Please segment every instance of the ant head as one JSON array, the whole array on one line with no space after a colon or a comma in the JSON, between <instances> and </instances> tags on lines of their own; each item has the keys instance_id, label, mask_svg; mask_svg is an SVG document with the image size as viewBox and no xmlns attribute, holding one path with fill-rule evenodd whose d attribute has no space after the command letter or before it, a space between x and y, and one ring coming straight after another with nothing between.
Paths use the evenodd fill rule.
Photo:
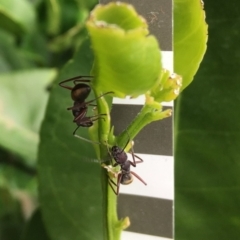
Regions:
<instances>
[{"instance_id":1,"label":"ant head","mask_svg":"<svg viewBox=\"0 0 240 240\"><path fill-rule=\"evenodd\" d=\"M113 146L111 149L112 155L114 156L119 155L122 151L122 149L121 148L117 146Z\"/></svg>"},{"instance_id":2,"label":"ant head","mask_svg":"<svg viewBox=\"0 0 240 240\"><path fill-rule=\"evenodd\" d=\"M78 83L80 84L75 85L71 92L72 101L73 100L79 102L84 102L85 100L88 96L91 91L91 87L89 85L82 83Z\"/></svg>"},{"instance_id":3,"label":"ant head","mask_svg":"<svg viewBox=\"0 0 240 240\"><path fill-rule=\"evenodd\" d=\"M127 155L124 151L124 150L117 146L113 146L111 149L111 154L112 156L119 165L120 163L120 165L125 163L127 160Z\"/></svg>"}]
</instances>

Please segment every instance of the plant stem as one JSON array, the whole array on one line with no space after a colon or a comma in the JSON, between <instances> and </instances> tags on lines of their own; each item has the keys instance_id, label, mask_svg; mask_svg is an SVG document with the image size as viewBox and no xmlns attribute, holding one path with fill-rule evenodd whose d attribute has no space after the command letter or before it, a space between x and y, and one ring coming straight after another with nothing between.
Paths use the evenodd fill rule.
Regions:
<instances>
[{"instance_id":1,"label":"plant stem","mask_svg":"<svg viewBox=\"0 0 240 240\"><path fill-rule=\"evenodd\" d=\"M102 178L103 194L103 198L104 210L106 214L104 221L104 226L107 231L107 238L105 239L112 240L120 240L121 229L116 227L120 224L117 217L117 198L108 184L108 176L106 170L102 168ZM107 102L105 98L101 97L102 98L97 99L97 105L99 114L106 114L103 119L98 120L98 130L99 142L101 143L99 147L100 149L100 161L107 161L108 150L107 152L109 135L111 134L110 131L111 123L109 107L110 104ZM100 96L102 93L95 89L94 88L95 96ZM111 136L112 140L113 136Z\"/></svg>"},{"instance_id":2,"label":"plant stem","mask_svg":"<svg viewBox=\"0 0 240 240\"><path fill-rule=\"evenodd\" d=\"M135 118L130 124L127 128L126 131L130 135L132 139L148 124L154 121L160 120L167 117L171 116L172 109L168 109L164 111L163 112L160 103L156 109L156 102L154 102L149 104L145 104L141 110ZM122 146L124 145L124 141L126 144L126 139L127 135L123 132L118 136L116 141Z\"/></svg>"},{"instance_id":3,"label":"plant stem","mask_svg":"<svg viewBox=\"0 0 240 240\"><path fill-rule=\"evenodd\" d=\"M103 205L106 216L103 221L104 223L104 228L108 230L104 232L106 239L111 240L120 240L121 231L129 225L129 219L127 218L119 221L117 217L117 197L110 187L108 183L108 178L106 170L102 168L102 175L103 197ZM145 104L140 112L128 127L126 131L121 134L115 139L119 146L123 146L127 141L129 134L132 139L137 135L142 128L153 121L155 121L171 116L171 110L169 109L162 112L162 106L151 98L147 98L146 104ZM105 114L104 119L99 119L98 124L98 141L101 143L99 147L99 153L100 162L108 162L107 157L108 153L107 149L110 140L112 145L112 141L114 138L113 133L109 130L111 129L110 108L111 103L107 102L105 98L102 97L97 99L98 114ZM102 93L95 88L94 91L96 96L100 96ZM129 148L130 146L126 147Z\"/></svg>"}]
</instances>

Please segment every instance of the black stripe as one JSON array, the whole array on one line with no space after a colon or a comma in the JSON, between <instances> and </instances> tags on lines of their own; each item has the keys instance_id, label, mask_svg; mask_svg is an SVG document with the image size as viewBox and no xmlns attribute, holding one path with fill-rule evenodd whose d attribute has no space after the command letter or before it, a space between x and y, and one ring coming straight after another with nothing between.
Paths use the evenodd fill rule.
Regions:
<instances>
[{"instance_id":1,"label":"black stripe","mask_svg":"<svg viewBox=\"0 0 240 240\"><path fill-rule=\"evenodd\" d=\"M131 226L125 230L128 231L151 235L164 237L169 238L173 237L172 223L173 225L173 201L169 200L139 196L120 194L118 201L118 207L119 217L123 218L127 216L130 218Z\"/></svg>"},{"instance_id":2,"label":"black stripe","mask_svg":"<svg viewBox=\"0 0 240 240\"><path fill-rule=\"evenodd\" d=\"M134 140L134 150L136 153L151 154L161 155L172 156L172 118L170 117L159 121L153 122L145 127L136 137ZM112 124L114 125L115 133L117 135L123 131L135 117L141 109L143 107L139 105L130 105L114 104L111 113ZM163 109L172 108L170 107L164 107Z\"/></svg>"},{"instance_id":3,"label":"black stripe","mask_svg":"<svg viewBox=\"0 0 240 240\"><path fill-rule=\"evenodd\" d=\"M147 20L149 27L150 33L156 36L160 44L161 50L164 51L171 51L172 49L172 1L170 0L124 0L121 2L126 2L132 4L136 8L137 12L141 15ZM111 0L100 0L100 3L105 4L113 1Z\"/></svg>"}]
</instances>

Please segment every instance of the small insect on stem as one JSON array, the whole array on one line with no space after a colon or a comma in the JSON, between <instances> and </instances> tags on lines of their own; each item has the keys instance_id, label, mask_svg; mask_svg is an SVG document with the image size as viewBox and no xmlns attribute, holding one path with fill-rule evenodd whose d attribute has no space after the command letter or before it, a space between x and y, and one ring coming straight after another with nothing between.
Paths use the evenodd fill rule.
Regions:
<instances>
[{"instance_id":1,"label":"small insect on stem","mask_svg":"<svg viewBox=\"0 0 240 240\"><path fill-rule=\"evenodd\" d=\"M141 158L134 154L133 147L133 145L131 151L133 161L128 160L128 157L125 151L124 151L130 141L130 136L129 139L123 149L117 146L113 146L110 150L108 149L110 156L116 161L111 167L109 166L103 166L109 171L107 172L111 172L111 175L117 178L117 183L115 183L109 176L109 184L112 189L116 195L119 195L120 185L120 184L127 185L133 182L133 176L140 180L143 184L147 185L147 183L138 175L134 172L130 170L131 166L136 167L136 164L144 162ZM120 170L118 172L114 171L112 167L118 167L116 166L120 166ZM116 186L116 190L115 191L114 186ZM138 160L134 159L137 158Z\"/></svg>"},{"instance_id":2,"label":"small insect on stem","mask_svg":"<svg viewBox=\"0 0 240 240\"><path fill-rule=\"evenodd\" d=\"M63 81L59 83L59 87L60 86L67 89L71 91L71 97L74 102L72 107L67 108L67 110L72 110L72 113L74 117L73 123L74 121L77 125L77 127L72 134L78 138L79 138L88 142L99 144L101 143L91 141L84 138L76 134L76 130L77 131L79 127L91 127L95 121L99 119L103 119L104 121L104 116L106 116L106 114L100 114L92 116L86 116L88 109L89 105L90 106L96 107L97 105L92 103L101 97L114 92L107 92L89 101L86 101L86 99L89 95L91 91L91 87L87 84L90 84L92 78L94 77L90 76L77 76ZM67 85L65 84L69 82L73 82L74 83L73 87Z\"/></svg>"}]
</instances>

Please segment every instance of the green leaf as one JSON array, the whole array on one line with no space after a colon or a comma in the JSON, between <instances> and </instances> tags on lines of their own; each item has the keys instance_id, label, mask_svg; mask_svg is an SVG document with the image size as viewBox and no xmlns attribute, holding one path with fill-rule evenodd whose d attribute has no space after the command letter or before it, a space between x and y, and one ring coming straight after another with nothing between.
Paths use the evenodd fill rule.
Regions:
<instances>
[{"instance_id":1,"label":"green leaf","mask_svg":"<svg viewBox=\"0 0 240 240\"><path fill-rule=\"evenodd\" d=\"M14 199L13 198L8 189L4 188L1 185L0 190L0 217L1 217L7 214L11 213L15 211L15 209L19 207L17 201Z\"/></svg>"},{"instance_id":2,"label":"green leaf","mask_svg":"<svg viewBox=\"0 0 240 240\"><path fill-rule=\"evenodd\" d=\"M47 109L46 116L41 129L41 141L39 149L39 164L38 166L40 199L43 219L52 240L61 240L65 239L78 240L106 239L105 236L107 230L104 215L102 185L101 179L102 169L98 161L92 144L74 137L72 133L76 126L73 122L73 117L71 112L65 109L73 105L71 98L70 91L55 85L52 91ZM93 57L90 48L90 42L86 41L79 49L74 58L63 70L58 78L58 82L65 79L79 75L89 75L93 61ZM79 128L77 133L81 136L89 139L87 128ZM92 111L89 110L87 115L92 115ZM93 94L88 99L94 99Z\"/></svg>"},{"instance_id":3,"label":"green leaf","mask_svg":"<svg viewBox=\"0 0 240 240\"><path fill-rule=\"evenodd\" d=\"M17 46L15 37L5 31L1 30L0 31L0 40L1 38L0 45L1 52L0 57L0 71L1 73L5 72L9 72L14 70L27 69L34 67L34 63L27 58L26 54L23 54L22 49L18 46Z\"/></svg>"},{"instance_id":4,"label":"green leaf","mask_svg":"<svg viewBox=\"0 0 240 240\"><path fill-rule=\"evenodd\" d=\"M96 0L90 0L86 1L80 0L73 1L63 0L45 0L46 8L47 18L46 28L48 33L53 36L58 36L59 33L65 33L64 39L60 39L57 41L63 40L67 41L71 41L71 39L67 39L67 35L72 35L76 32L76 28L79 28L79 25L83 26L85 21L89 14L89 11L99 2ZM45 12L41 12L41 14L45 14Z\"/></svg>"},{"instance_id":5,"label":"green leaf","mask_svg":"<svg viewBox=\"0 0 240 240\"><path fill-rule=\"evenodd\" d=\"M13 198L12 194L7 190L9 189L1 188L0 186L0 233L1 239L8 240L12 239L17 240L19 240L19 237L22 229L24 225L24 221L21 210L21 206L17 200Z\"/></svg>"},{"instance_id":6,"label":"green leaf","mask_svg":"<svg viewBox=\"0 0 240 240\"><path fill-rule=\"evenodd\" d=\"M50 240L50 238L49 238L42 220L41 212L40 209L37 209L33 214L33 215L29 221L28 222L23 234L21 238L21 240Z\"/></svg>"},{"instance_id":7,"label":"green leaf","mask_svg":"<svg viewBox=\"0 0 240 240\"><path fill-rule=\"evenodd\" d=\"M174 0L174 71L178 74L182 76L183 80L182 90L188 86L192 82L193 78L197 71L202 60L206 50L207 34L207 25L205 22L205 12L203 11L203 7L200 0Z\"/></svg>"},{"instance_id":8,"label":"green leaf","mask_svg":"<svg viewBox=\"0 0 240 240\"><path fill-rule=\"evenodd\" d=\"M87 9L88 11L92 9L99 1L93 0L83 0L85 1L80 0L76 0L76 1L78 4L80 9Z\"/></svg>"},{"instance_id":9,"label":"green leaf","mask_svg":"<svg viewBox=\"0 0 240 240\"><path fill-rule=\"evenodd\" d=\"M20 71L13 73L5 74L1 74L0 89L0 144L7 149L21 156L33 164L33 162L36 158L38 142L39 141L38 134L41 122L43 118L48 97L47 87L51 82L56 74L56 70L44 69L42 70L36 70Z\"/></svg>"},{"instance_id":10,"label":"green leaf","mask_svg":"<svg viewBox=\"0 0 240 240\"><path fill-rule=\"evenodd\" d=\"M205 0L205 7L211 36L208 43L208 50L193 83L183 93L177 103L176 120L176 142L175 153L176 159L175 174L175 215L176 219L175 226L175 240L199 240L208 239L214 240L239 239L240 214L239 202L240 196L240 167L239 163L240 155L240 129L239 120L240 116L239 107L240 97L239 72L240 58L239 51L240 27L238 1L234 0L230 3L223 0L217 1Z\"/></svg>"},{"instance_id":11,"label":"green leaf","mask_svg":"<svg viewBox=\"0 0 240 240\"><path fill-rule=\"evenodd\" d=\"M93 10L87 23L87 27L90 35L95 58L93 73L96 77L94 80L94 86L100 91L108 92L114 90L114 94L119 97L124 97L127 95L136 96L143 94L159 82L159 77L161 69L159 48L158 43L155 37L149 34L146 21L142 17L138 15L133 7L125 3L117 3L113 2L106 5L99 5Z\"/></svg>"},{"instance_id":12,"label":"green leaf","mask_svg":"<svg viewBox=\"0 0 240 240\"><path fill-rule=\"evenodd\" d=\"M47 32L51 35L57 34L59 32L61 25L60 27L61 17L61 10L62 10L60 6L60 1L58 0L46 0L46 10L48 22L47 27Z\"/></svg>"},{"instance_id":13,"label":"green leaf","mask_svg":"<svg viewBox=\"0 0 240 240\"><path fill-rule=\"evenodd\" d=\"M13 156L9 157L3 154L1 154L0 177L0 187L3 187L7 189L13 194L17 194L21 191L24 191L29 193L29 200L32 196L36 197L36 191L37 183L36 178L34 175L36 171L34 169L24 165L23 164L18 158L18 162ZM30 209L26 207L25 210L27 211ZM31 207L30 204L29 207Z\"/></svg>"},{"instance_id":14,"label":"green leaf","mask_svg":"<svg viewBox=\"0 0 240 240\"><path fill-rule=\"evenodd\" d=\"M8 31L18 35L22 34L25 32L31 31L35 25L35 18L36 18L34 9L30 2L26 0L2 0L0 3L0 27L3 28Z\"/></svg>"}]
</instances>

